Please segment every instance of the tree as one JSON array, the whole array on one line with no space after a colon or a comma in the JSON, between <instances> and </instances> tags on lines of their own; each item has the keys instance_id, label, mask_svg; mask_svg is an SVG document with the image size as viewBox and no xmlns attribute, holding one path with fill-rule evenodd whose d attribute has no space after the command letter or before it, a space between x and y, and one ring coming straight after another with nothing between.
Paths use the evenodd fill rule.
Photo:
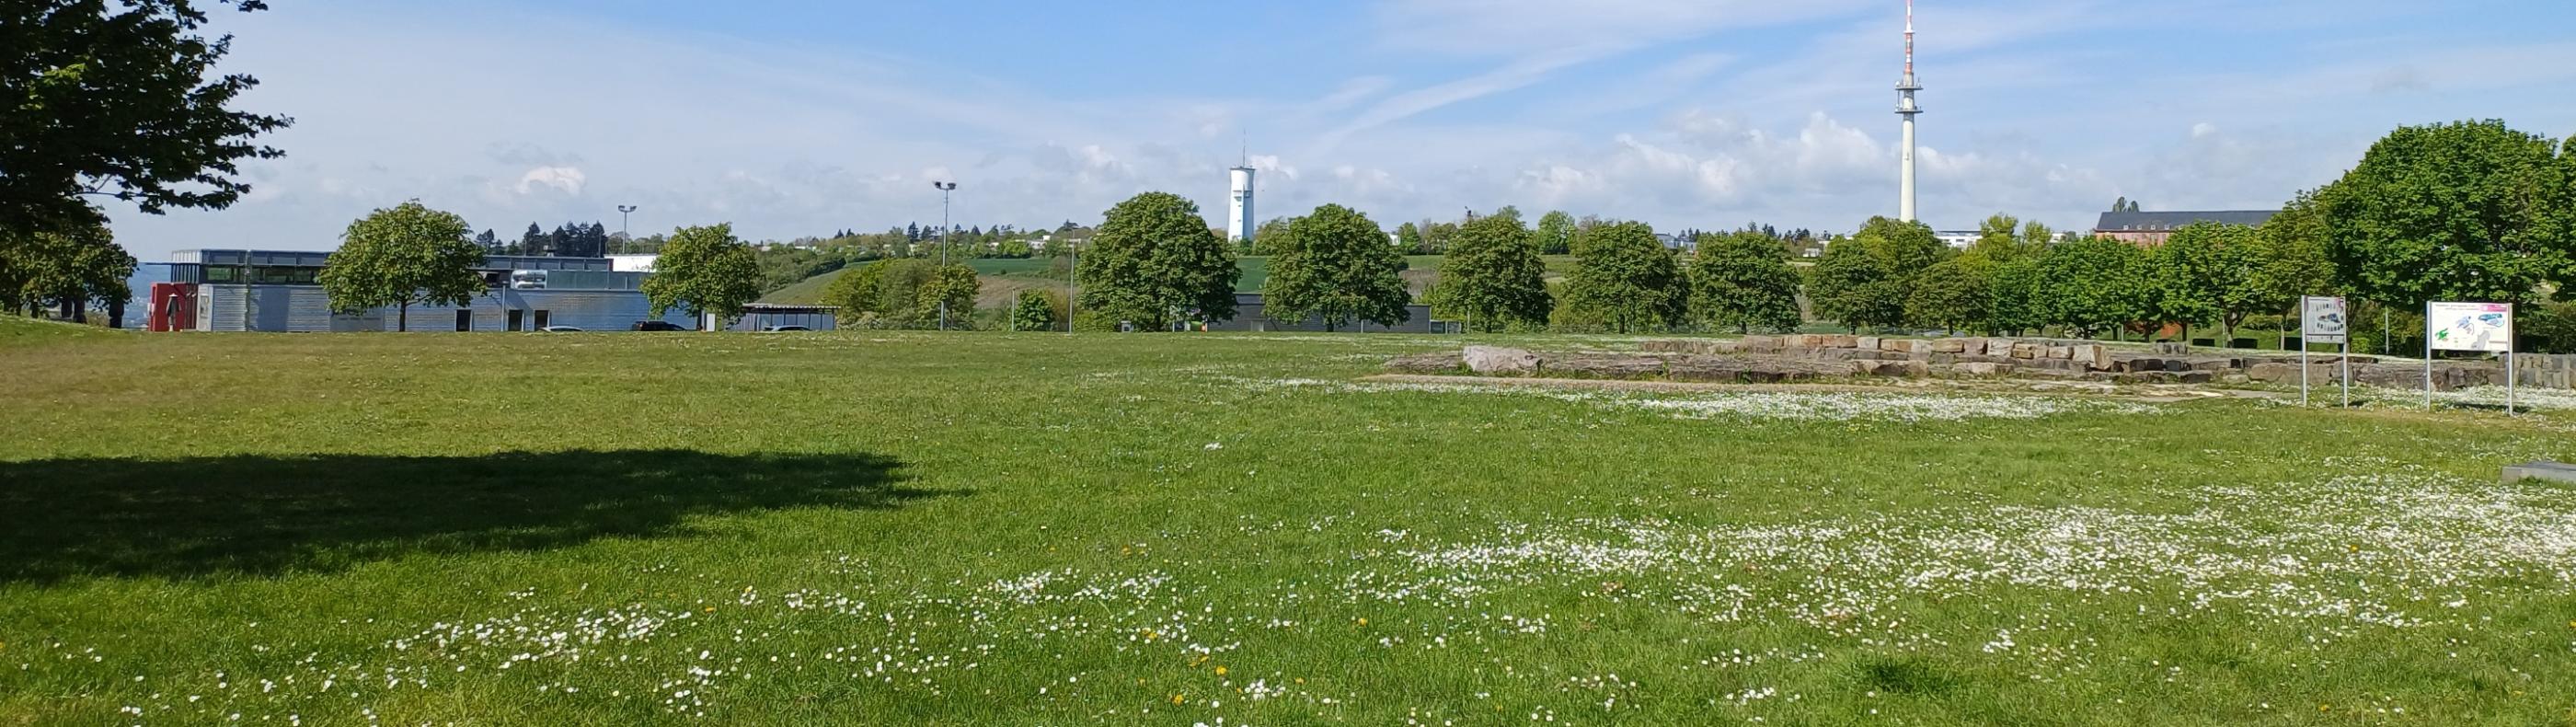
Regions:
<instances>
[{"instance_id":1,"label":"tree","mask_svg":"<svg viewBox=\"0 0 2576 727\"><path fill-rule=\"evenodd\" d=\"M1760 232L1747 230L1700 243L1698 255L1690 267L1693 310L1709 325L1734 328L1742 334L1757 328L1780 331L1795 329L1802 321L1797 299L1801 277L1786 261L1784 248L1775 239Z\"/></svg>"},{"instance_id":2,"label":"tree","mask_svg":"<svg viewBox=\"0 0 2576 727\"><path fill-rule=\"evenodd\" d=\"M2252 309L2268 312L2289 310L2302 296L2324 294L2332 290L2335 267L2327 252L2328 241L2324 218L2313 195L2302 193L2256 230L2252 286L2260 295L2248 305Z\"/></svg>"},{"instance_id":3,"label":"tree","mask_svg":"<svg viewBox=\"0 0 2576 727\"><path fill-rule=\"evenodd\" d=\"M1285 236L1289 226L1296 219L1287 217L1274 217L1258 226L1252 239L1250 254L1265 256L1280 255L1287 243Z\"/></svg>"},{"instance_id":4,"label":"tree","mask_svg":"<svg viewBox=\"0 0 2576 727\"><path fill-rule=\"evenodd\" d=\"M134 258L113 241L112 234L104 225L88 222L65 230L29 233L18 239L0 239L0 312L27 312L48 307L57 310L71 320L84 321L92 304L109 312L112 324L121 325L123 308L133 295L127 282L137 264Z\"/></svg>"},{"instance_id":5,"label":"tree","mask_svg":"<svg viewBox=\"0 0 2576 727\"><path fill-rule=\"evenodd\" d=\"M252 143L254 137L288 127L292 119L231 110L226 107L259 82L247 74L207 75L230 50L230 35L209 39L197 31L207 22L207 2L191 0L25 0L0 7L0 79L0 174L0 240L28 240L37 232L66 232L105 221L85 197L108 197L134 204L142 212L159 215L169 208L224 209L239 200L251 186L235 178L240 160L280 158L281 150ZM245 12L266 9L263 0L217 0Z\"/></svg>"},{"instance_id":6,"label":"tree","mask_svg":"<svg viewBox=\"0 0 2576 727\"><path fill-rule=\"evenodd\" d=\"M1912 320L1942 328L1954 334L1964 327L1992 320L1993 299L1991 263L1978 256L1960 256L1932 265L1917 278L1906 303L1907 314Z\"/></svg>"},{"instance_id":7,"label":"tree","mask_svg":"<svg viewBox=\"0 0 2576 727\"><path fill-rule=\"evenodd\" d=\"M1056 313L1059 305L1054 294L1044 290L1028 289L1020 292L1012 312L1012 331L1044 331L1053 330L1059 322Z\"/></svg>"},{"instance_id":8,"label":"tree","mask_svg":"<svg viewBox=\"0 0 2576 727\"><path fill-rule=\"evenodd\" d=\"M345 231L340 249L330 254L317 278L334 313L353 314L388 305L398 307L397 331L407 331L408 308L414 304L465 306L487 289L475 267L483 262L484 252L469 239L470 228L460 216L426 207L415 200L387 209L379 209L353 222Z\"/></svg>"},{"instance_id":9,"label":"tree","mask_svg":"<svg viewBox=\"0 0 2576 727\"><path fill-rule=\"evenodd\" d=\"M1504 330L1513 325L1541 325L1546 322L1552 304L1544 282L1545 268L1535 240L1518 215L1496 214L1464 224L1452 240L1449 254L1442 258L1438 281L1431 297L1448 315L1461 316L1474 328L1490 332Z\"/></svg>"},{"instance_id":10,"label":"tree","mask_svg":"<svg viewBox=\"0 0 2576 727\"><path fill-rule=\"evenodd\" d=\"M2399 309L2420 309L2427 300L2531 302L2545 283L2566 290L2576 279L2576 179L2571 179L2571 163L2557 157L2558 145L2547 138L2512 130L2498 120L2400 128L2373 145L2356 167L2317 193L2338 285L2362 298Z\"/></svg>"},{"instance_id":11,"label":"tree","mask_svg":"<svg viewBox=\"0 0 2576 727\"><path fill-rule=\"evenodd\" d=\"M1689 286L1671 252L1658 241L1652 228L1640 221L1607 224L1582 237L1573 250L1577 260L1568 275L1566 294L1567 312L1577 320L1599 321L1620 334L1682 324L1687 312Z\"/></svg>"},{"instance_id":12,"label":"tree","mask_svg":"<svg viewBox=\"0 0 2576 727\"><path fill-rule=\"evenodd\" d=\"M1912 277L1952 254L1950 250L1930 227L1920 222L1905 222L1883 217L1872 217L1853 237L1867 248L1891 278L1910 281Z\"/></svg>"},{"instance_id":13,"label":"tree","mask_svg":"<svg viewBox=\"0 0 2576 727\"><path fill-rule=\"evenodd\" d=\"M2022 240L2018 237L2020 222L2016 217L1998 212L1979 224L1979 239L1970 248L1979 249L2008 248L2018 246Z\"/></svg>"},{"instance_id":14,"label":"tree","mask_svg":"<svg viewBox=\"0 0 2576 727\"><path fill-rule=\"evenodd\" d=\"M1424 248L1419 226L1412 222L1405 222L1400 225L1396 233L1395 245L1407 252L1415 252Z\"/></svg>"},{"instance_id":15,"label":"tree","mask_svg":"<svg viewBox=\"0 0 2576 727\"><path fill-rule=\"evenodd\" d=\"M2090 336L2156 317L2159 312L2145 275L2146 251L2128 243L2105 238L2086 237L2058 246L2041 261L2034 297L2041 311L2041 321L2066 327L2078 336Z\"/></svg>"},{"instance_id":16,"label":"tree","mask_svg":"<svg viewBox=\"0 0 2576 727\"><path fill-rule=\"evenodd\" d=\"M1165 192L1146 192L1121 202L1106 212L1104 222L1086 246L1077 275L1081 288L1079 301L1082 308L1150 330L1163 330L1183 320L1229 320L1234 312L1234 287L1240 273L1231 250L1220 237L1210 233L1193 202Z\"/></svg>"},{"instance_id":17,"label":"tree","mask_svg":"<svg viewBox=\"0 0 2576 727\"><path fill-rule=\"evenodd\" d=\"M1282 320L1301 320L1311 314L1320 314L1328 332L1349 321L1360 320L1391 327L1407 320L1410 295L1400 275L1407 265L1403 256L1387 242L1384 231L1363 214L1336 204L1326 204L1290 222L1283 235L1288 238L1270 262L1263 300L1266 315Z\"/></svg>"},{"instance_id":18,"label":"tree","mask_svg":"<svg viewBox=\"0 0 2576 727\"><path fill-rule=\"evenodd\" d=\"M980 279L972 267L961 263L934 267L928 280L924 282L918 294L917 306L923 319L937 321L950 328L963 329L971 328L976 299L980 291Z\"/></svg>"},{"instance_id":19,"label":"tree","mask_svg":"<svg viewBox=\"0 0 2576 727\"><path fill-rule=\"evenodd\" d=\"M714 225L677 228L663 246L655 263L655 272L641 285L656 318L675 307L685 307L693 317L703 319L711 315L720 323L739 318L744 307L760 296L758 261L752 249L733 235L729 222Z\"/></svg>"},{"instance_id":20,"label":"tree","mask_svg":"<svg viewBox=\"0 0 2576 727\"><path fill-rule=\"evenodd\" d=\"M2044 293L2042 276L2048 249L2039 248L2032 252L2004 262L1990 263L1988 318L1984 324L1987 334L1994 335L2009 333L2016 335L2023 331L2040 328L2047 320L2047 310L2041 297Z\"/></svg>"},{"instance_id":21,"label":"tree","mask_svg":"<svg viewBox=\"0 0 2576 727\"><path fill-rule=\"evenodd\" d=\"M538 223L531 222L520 238L514 253L521 255L543 255L549 248L549 237Z\"/></svg>"},{"instance_id":22,"label":"tree","mask_svg":"<svg viewBox=\"0 0 2576 727\"><path fill-rule=\"evenodd\" d=\"M1535 240L1541 254L1550 255L1567 254L1571 248L1571 243L1575 228L1574 218L1565 212L1553 210L1541 216L1537 223Z\"/></svg>"},{"instance_id":23,"label":"tree","mask_svg":"<svg viewBox=\"0 0 2576 727\"><path fill-rule=\"evenodd\" d=\"M1840 322L1854 333L1864 327L1888 327L1902 323L1904 296L1896 290L1882 262L1869 251L1866 243L1856 238L1845 237L1831 241L1823 254L1808 272L1808 295L1818 317Z\"/></svg>"},{"instance_id":24,"label":"tree","mask_svg":"<svg viewBox=\"0 0 2576 727\"><path fill-rule=\"evenodd\" d=\"M2255 228L2200 221L2173 232L2167 242L2151 251L2150 279L2157 291L2162 319L2188 324L2213 320L2221 324L2224 337L2232 339L2237 325L2267 300L2255 275L2258 263Z\"/></svg>"}]
</instances>

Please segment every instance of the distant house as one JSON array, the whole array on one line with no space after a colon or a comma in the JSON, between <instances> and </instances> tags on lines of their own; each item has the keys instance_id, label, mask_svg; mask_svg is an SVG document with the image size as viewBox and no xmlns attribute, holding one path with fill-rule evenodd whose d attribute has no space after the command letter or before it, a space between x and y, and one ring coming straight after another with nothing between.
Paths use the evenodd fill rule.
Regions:
<instances>
[{"instance_id":1,"label":"distant house","mask_svg":"<svg viewBox=\"0 0 2576 727\"><path fill-rule=\"evenodd\" d=\"M2250 226L2258 226L2269 220L2277 212L2268 210L2246 211L2114 211L2102 213L2093 232L2097 236L2149 247L2161 245L2168 240L2174 231L2194 223L2205 222Z\"/></svg>"},{"instance_id":2,"label":"distant house","mask_svg":"<svg viewBox=\"0 0 2576 727\"><path fill-rule=\"evenodd\" d=\"M1972 231L1938 231L1934 234L1942 242L1952 248L1964 250L1975 244L1982 236L1982 232L1970 230Z\"/></svg>"}]
</instances>

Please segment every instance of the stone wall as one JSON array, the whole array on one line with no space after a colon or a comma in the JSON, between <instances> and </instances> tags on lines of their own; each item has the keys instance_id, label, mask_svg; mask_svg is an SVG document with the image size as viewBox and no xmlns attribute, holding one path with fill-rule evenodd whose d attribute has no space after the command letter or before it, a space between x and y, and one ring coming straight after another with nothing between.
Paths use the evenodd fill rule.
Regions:
<instances>
[{"instance_id":1,"label":"stone wall","mask_svg":"<svg viewBox=\"0 0 2576 727\"><path fill-rule=\"evenodd\" d=\"M1641 344L1642 353L1535 353L1520 349L1470 346L1458 354L1430 354L1390 360L1390 370L1420 373L1449 373L1462 369L1484 375L1553 376L1763 383L1857 377L2028 377L2136 383L2295 383L2301 378L2298 356L2225 350L2199 354L2180 346L2132 347L2090 341L2036 338L1962 337L1923 339L1827 334L1798 334L1720 339L1649 340ZM2354 382L2399 389L2419 388L2424 378L2423 362L2355 356L2351 361ZM2439 391L2505 383L2502 365L2483 361L2442 361L2435 364L2434 383ZM2566 388L2576 376L2576 356L2524 355L2519 361L2519 380L2524 386ZM2341 374L2336 358L2311 356L2308 374L2315 383L2335 382Z\"/></svg>"}]
</instances>

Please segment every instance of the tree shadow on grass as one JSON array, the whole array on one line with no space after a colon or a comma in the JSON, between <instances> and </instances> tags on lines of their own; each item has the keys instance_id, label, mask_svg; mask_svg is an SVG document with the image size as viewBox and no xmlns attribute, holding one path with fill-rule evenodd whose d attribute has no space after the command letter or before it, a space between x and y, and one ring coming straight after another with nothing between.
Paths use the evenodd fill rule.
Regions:
<instances>
[{"instance_id":1,"label":"tree shadow on grass","mask_svg":"<svg viewBox=\"0 0 2576 727\"><path fill-rule=\"evenodd\" d=\"M683 450L611 451L516 452L454 457L339 455L232 456L167 460L77 459L0 462L0 582L46 583L87 576L188 578L332 571L409 554L456 554L560 548L602 538L686 535L690 516L799 507L887 509L924 497L971 494L906 487L897 460L868 454L723 455Z\"/></svg>"}]
</instances>

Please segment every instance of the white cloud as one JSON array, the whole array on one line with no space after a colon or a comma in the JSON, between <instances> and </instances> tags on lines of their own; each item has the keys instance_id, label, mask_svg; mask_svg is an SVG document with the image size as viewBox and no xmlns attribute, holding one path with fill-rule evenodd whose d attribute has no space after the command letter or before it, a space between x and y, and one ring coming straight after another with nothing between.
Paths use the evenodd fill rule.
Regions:
<instances>
[{"instance_id":1,"label":"white cloud","mask_svg":"<svg viewBox=\"0 0 2576 727\"><path fill-rule=\"evenodd\" d=\"M522 195L534 194L549 189L569 195L580 195L587 182L587 176L580 168L560 166L547 166L531 169L521 175L515 187L516 192Z\"/></svg>"}]
</instances>

